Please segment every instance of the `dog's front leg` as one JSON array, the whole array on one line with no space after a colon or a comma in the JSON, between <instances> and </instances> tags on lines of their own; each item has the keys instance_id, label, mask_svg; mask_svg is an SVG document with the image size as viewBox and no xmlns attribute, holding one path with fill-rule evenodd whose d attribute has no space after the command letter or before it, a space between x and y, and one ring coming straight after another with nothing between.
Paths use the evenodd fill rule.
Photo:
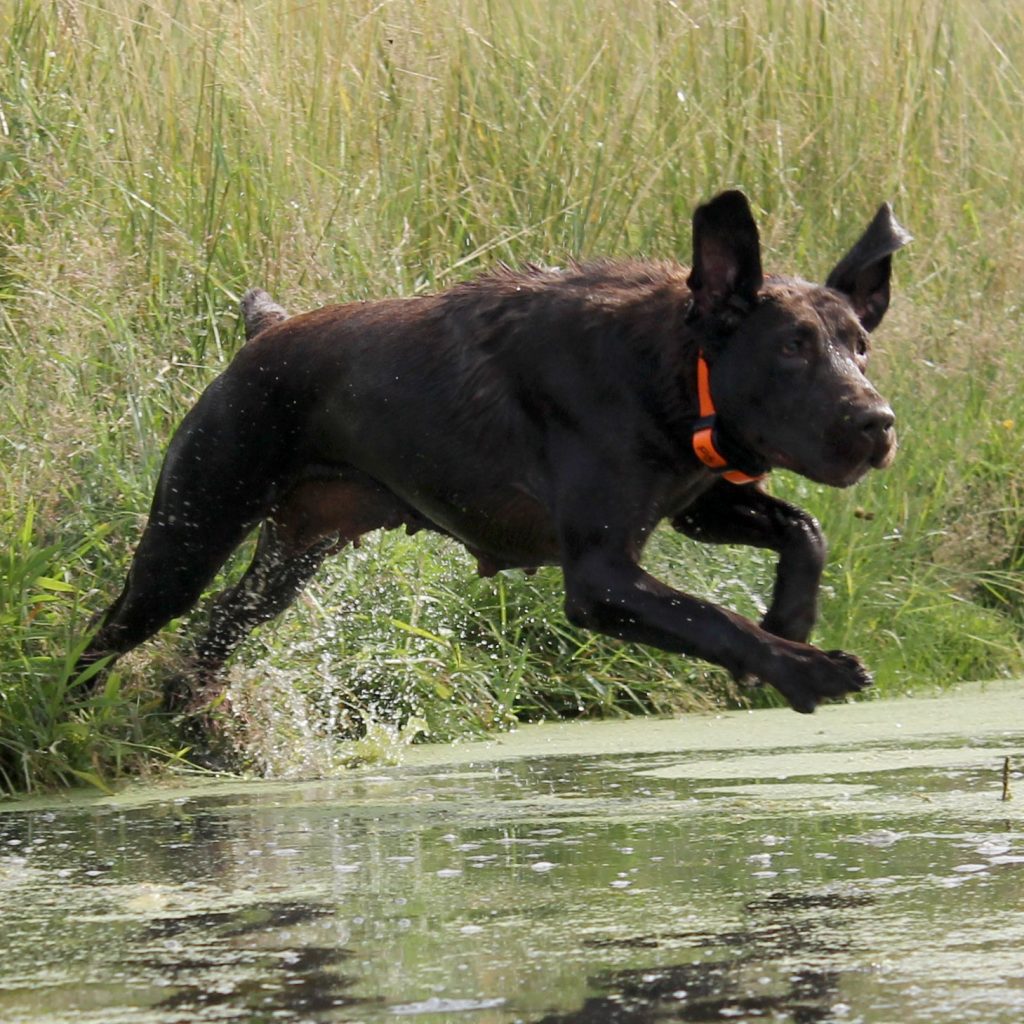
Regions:
<instances>
[{"instance_id":1,"label":"dog's front leg","mask_svg":"<svg viewBox=\"0 0 1024 1024\"><path fill-rule=\"evenodd\" d=\"M771 603L761 623L762 629L790 640L806 642L817 619L819 585L826 558L826 543L818 522L808 513L767 493L757 484L739 486L721 480L670 521L674 529L693 539L713 544L736 544L767 549L777 553L779 558Z\"/></svg>"},{"instance_id":2,"label":"dog's front leg","mask_svg":"<svg viewBox=\"0 0 1024 1024\"><path fill-rule=\"evenodd\" d=\"M740 615L664 585L638 567L621 558L595 556L565 566L567 617L575 624L617 637L696 657L723 666L737 679L756 677L774 686L797 712L809 713L824 700L839 698L871 686L871 676L856 657L843 651L825 651L768 633Z\"/></svg>"},{"instance_id":3,"label":"dog's front leg","mask_svg":"<svg viewBox=\"0 0 1024 1024\"><path fill-rule=\"evenodd\" d=\"M798 712L811 712L823 700L838 698L871 685L870 675L856 657L841 651L825 651L769 633L736 613L669 587L644 571L637 563L648 500L634 473L605 466L595 473L588 472L585 456L575 460L571 476L559 486L558 519L566 593L566 614L573 623L613 636L696 657L723 666L738 680L752 675L774 686Z\"/></svg>"}]
</instances>

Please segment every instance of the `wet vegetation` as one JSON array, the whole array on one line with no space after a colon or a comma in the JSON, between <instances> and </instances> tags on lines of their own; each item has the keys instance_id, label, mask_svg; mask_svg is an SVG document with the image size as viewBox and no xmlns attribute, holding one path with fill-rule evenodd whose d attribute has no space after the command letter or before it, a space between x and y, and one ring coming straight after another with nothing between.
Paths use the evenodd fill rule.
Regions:
<instances>
[{"instance_id":1,"label":"wet vegetation","mask_svg":"<svg viewBox=\"0 0 1024 1024\"><path fill-rule=\"evenodd\" d=\"M188 619L124 661L91 697L68 676L90 617L116 593L147 508L164 446L180 416L241 343L235 303L246 286L260 283L295 311L329 301L431 291L504 260L558 263L573 255L647 255L688 260L691 207L725 186L742 186L758 205L769 265L820 278L884 198L918 239L897 261L894 305L877 338L873 375L898 413L903 448L894 468L842 493L779 473L771 486L818 514L832 543L820 643L855 650L875 669L879 694L1020 670L1024 614L1021 328L1024 14L1009 0L982 5L872 0L821 5L735 0L481 4L452 0L242 5L183 0L11 0L0 12L0 793L86 780L98 784L182 754L175 724L159 713L159 685L187 645ZM358 757L379 755L393 725L447 739L543 716L681 710L741 698L704 665L584 635L565 624L557 572L479 580L466 553L438 539L387 534L339 556L296 609L248 643L232 668L232 700L247 721L244 743L255 765L277 772L324 770L334 735L364 734ZM770 587L771 560L752 552L704 550L669 534L656 536L647 563L663 576L753 615Z\"/></svg>"}]
</instances>

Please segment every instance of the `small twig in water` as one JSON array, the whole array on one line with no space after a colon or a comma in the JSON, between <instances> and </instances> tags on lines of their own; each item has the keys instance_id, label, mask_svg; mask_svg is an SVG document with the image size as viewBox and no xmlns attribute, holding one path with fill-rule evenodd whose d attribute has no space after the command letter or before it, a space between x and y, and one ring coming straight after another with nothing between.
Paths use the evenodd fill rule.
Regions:
<instances>
[{"instance_id":1,"label":"small twig in water","mask_svg":"<svg viewBox=\"0 0 1024 1024\"><path fill-rule=\"evenodd\" d=\"M1005 756L1002 771L1002 793L1001 800L1004 802L1011 800L1012 796L1010 788L1010 756Z\"/></svg>"}]
</instances>

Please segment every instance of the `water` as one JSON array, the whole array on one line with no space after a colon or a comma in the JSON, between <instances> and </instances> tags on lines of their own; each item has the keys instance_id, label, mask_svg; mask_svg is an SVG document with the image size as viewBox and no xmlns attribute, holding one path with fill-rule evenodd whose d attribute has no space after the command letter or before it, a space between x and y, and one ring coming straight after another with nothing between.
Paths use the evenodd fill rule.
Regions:
<instances>
[{"instance_id":1,"label":"water","mask_svg":"<svg viewBox=\"0 0 1024 1024\"><path fill-rule=\"evenodd\" d=\"M225 783L133 789L117 797L15 807L0 815L0 1022L25 1022L465 1022L472 1024L699 1021L886 1022L1015 1022L1024 1016L1024 687L1018 683L943 698L827 708L808 719L788 712L739 713L689 719L533 727L492 743L412 749L400 767L358 769L326 783ZM1002 765L1009 755L1015 799L1002 800Z\"/></svg>"}]
</instances>

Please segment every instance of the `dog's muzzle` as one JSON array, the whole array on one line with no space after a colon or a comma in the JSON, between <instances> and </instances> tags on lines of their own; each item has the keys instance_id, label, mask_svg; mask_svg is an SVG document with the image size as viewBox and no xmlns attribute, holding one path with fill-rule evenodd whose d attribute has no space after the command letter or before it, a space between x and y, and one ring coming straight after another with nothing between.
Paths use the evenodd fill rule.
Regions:
<instances>
[{"instance_id":1,"label":"dog's muzzle","mask_svg":"<svg viewBox=\"0 0 1024 1024\"><path fill-rule=\"evenodd\" d=\"M895 417L890 407L886 403L866 410L860 414L856 425L862 435L866 438L870 453L868 460L872 468L881 469L888 467L895 457L897 446L896 435L894 427Z\"/></svg>"}]
</instances>

